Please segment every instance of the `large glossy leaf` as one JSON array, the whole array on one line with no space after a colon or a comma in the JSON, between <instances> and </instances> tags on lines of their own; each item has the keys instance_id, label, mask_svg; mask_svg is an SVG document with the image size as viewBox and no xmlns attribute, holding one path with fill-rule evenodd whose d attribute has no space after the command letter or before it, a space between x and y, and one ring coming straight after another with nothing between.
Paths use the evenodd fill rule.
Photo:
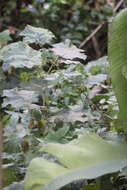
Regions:
<instances>
[{"instance_id":1,"label":"large glossy leaf","mask_svg":"<svg viewBox=\"0 0 127 190\"><path fill-rule=\"evenodd\" d=\"M22 68L26 67L27 68L31 68L35 66L37 66L41 64L41 52L34 50L25 43L23 42L17 42L8 45L2 48L2 50L0 52L0 60L4 61L3 62L3 66L2 66L4 70L7 70L12 67L17 68Z\"/></svg>"},{"instance_id":2,"label":"large glossy leaf","mask_svg":"<svg viewBox=\"0 0 127 190\"><path fill-rule=\"evenodd\" d=\"M27 174L25 178L25 190L57 190L67 184L75 180L84 179L92 179L103 175L108 173L112 173L120 170L127 165L127 144L110 141L105 141L100 137L94 134L87 134L86 134L75 140L71 142L66 144L50 143L46 146L41 148L41 151L44 151L54 155L60 160L56 163L49 161L42 158L37 158L32 161L29 167Z\"/></svg>"},{"instance_id":3,"label":"large glossy leaf","mask_svg":"<svg viewBox=\"0 0 127 190\"><path fill-rule=\"evenodd\" d=\"M115 92L119 107L119 112L117 126L118 130L122 131L122 132L126 133L127 124L126 126L127 120L127 82L126 75L127 55L127 42L126 44L127 38L127 9L123 9L113 20L111 28L110 28L108 49L109 57L110 70L110 74L114 91Z\"/></svg>"},{"instance_id":4,"label":"large glossy leaf","mask_svg":"<svg viewBox=\"0 0 127 190\"><path fill-rule=\"evenodd\" d=\"M24 30L19 34L22 36L24 36L23 40L25 40L23 41L29 44L34 43L41 45L39 46L41 46L45 44L50 43L53 38L55 37L52 32L49 31L49 30L37 27L32 27L34 26L27 25Z\"/></svg>"}]
</instances>

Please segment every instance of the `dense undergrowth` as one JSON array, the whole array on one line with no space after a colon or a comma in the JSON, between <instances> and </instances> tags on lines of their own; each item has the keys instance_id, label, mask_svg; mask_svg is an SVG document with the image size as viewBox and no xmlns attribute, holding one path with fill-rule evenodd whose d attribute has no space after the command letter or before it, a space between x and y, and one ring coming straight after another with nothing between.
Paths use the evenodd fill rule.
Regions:
<instances>
[{"instance_id":1,"label":"dense undergrowth","mask_svg":"<svg viewBox=\"0 0 127 190\"><path fill-rule=\"evenodd\" d=\"M23 180L31 160L38 157L48 159L54 162L58 162L50 154L39 150L45 145L49 143L58 143L62 144L71 143L72 140L76 139L81 135L90 132L94 132L105 139L111 139L119 141L123 141L123 136L118 136L115 127L115 122L118 112L118 105L113 91L111 85L109 74L109 66L107 56L102 57L94 61L88 62L88 58L85 51L77 48L85 37L101 22L105 21L112 16L112 9L104 3L100 2L95 6L94 1L86 1L85 6L83 1L74 2L70 0L70 3L63 1L61 5L56 1L35 1L33 4L32 1L24 1L19 5L14 1L9 4L10 1L7 2L3 1L3 6L6 2L7 6L11 6L7 13L4 8L1 13L5 16L0 18L5 25L1 25L1 30L6 29L0 33L0 118L4 125L4 150L3 154L4 176L4 184L5 190L23 189L21 184ZM69 190L75 189L80 190L96 190L98 183L93 180L82 180L78 182L77 181L63 188ZM125 178L116 174L111 177L113 188L119 188L121 179L123 185ZM100 36L96 36L97 41L101 40L107 31L103 30ZM23 31L21 30L26 25L24 19L28 20L28 24ZM100 55L104 55L106 51L106 45ZM16 16L20 15L18 22L15 20ZM11 24L14 27L6 27ZM51 32L43 27L51 29ZM94 58L99 56L93 55ZM40 28L31 26L39 26ZM12 16L10 21L10 14Z\"/></svg>"},{"instance_id":2,"label":"dense undergrowth","mask_svg":"<svg viewBox=\"0 0 127 190\"><path fill-rule=\"evenodd\" d=\"M1 84L0 88L1 98L1 110L0 115L4 123L4 176L4 185L7 186L14 182L23 180L29 163L34 157L41 156L39 150L40 145L52 142L66 143L87 131L95 132L101 135L105 136L105 132L113 128L112 120L115 119L118 109L117 103L114 95L112 91L110 81L107 73L108 71L108 66L107 57L103 57L98 60L90 62L86 65L82 62L86 60L86 56L83 50L79 49L68 40L62 43L52 44L51 41L54 36L52 33L47 30L32 27L28 25L19 35L24 36L22 41L5 45L10 38L8 30L1 33L1 39L5 39L1 42L2 47L0 51L1 67L0 80Z\"/></svg>"}]
</instances>

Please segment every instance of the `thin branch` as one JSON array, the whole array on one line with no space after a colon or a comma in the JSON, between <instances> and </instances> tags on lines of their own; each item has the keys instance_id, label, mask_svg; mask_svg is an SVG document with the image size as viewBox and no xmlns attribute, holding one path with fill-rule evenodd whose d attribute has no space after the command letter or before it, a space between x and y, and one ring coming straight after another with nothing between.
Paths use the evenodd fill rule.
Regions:
<instances>
[{"instance_id":1,"label":"thin branch","mask_svg":"<svg viewBox=\"0 0 127 190\"><path fill-rule=\"evenodd\" d=\"M120 0L113 10L114 13L118 10L124 1L125 0Z\"/></svg>"},{"instance_id":2,"label":"thin branch","mask_svg":"<svg viewBox=\"0 0 127 190\"><path fill-rule=\"evenodd\" d=\"M98 31L109 21L106 21L98 25L92 33L80 44L79 48L82 48L87 42L93 38L93 36L95 36ZM125 0L120 0L113 10L114 13L118 10L124 1Z\"/></svg>"},{"instance_id":3,"label":"thin branch","mask_svg":"<svg viewBox=\"0 0 127 190\"><path fill-rule=\"evenodd\" d=\"M101 24L96 27L98 28L94 28L96 29L83 41L80 45L79 48L81 48L90 40L91 40L92 37L101 29L104 24L104 22L102 23Z\"/></svg>"}]
</instances>

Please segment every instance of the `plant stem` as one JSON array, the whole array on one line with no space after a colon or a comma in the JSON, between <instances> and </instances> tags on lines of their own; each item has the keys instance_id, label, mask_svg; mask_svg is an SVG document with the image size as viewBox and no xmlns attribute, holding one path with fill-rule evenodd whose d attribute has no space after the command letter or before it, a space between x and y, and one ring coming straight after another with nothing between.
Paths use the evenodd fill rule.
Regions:
<instances>
[{"instance_id":1,"label":"plant stem","mask_svg":"<svg viewBox=\"0 0 127 190\"><path fill-rule=\"evenodd\" d=\"M96 189L99 190L109 190L107 189L112 190L113 189L112 184L110 179L110 175L105 175L101 177L96 179Z\"/></svg>"}]
</instances>

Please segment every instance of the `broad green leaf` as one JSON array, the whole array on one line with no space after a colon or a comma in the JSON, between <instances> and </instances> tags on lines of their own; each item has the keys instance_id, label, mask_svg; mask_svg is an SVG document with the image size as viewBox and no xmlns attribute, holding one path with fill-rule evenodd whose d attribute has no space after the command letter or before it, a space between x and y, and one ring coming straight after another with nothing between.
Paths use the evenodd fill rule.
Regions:
<instances>
[{"instance_id":1,"label":"broad green leaf","mask_svg":"<svg viewBox=\"0 0 127 190\"><path fill-rule=\"evenodd\" d=\"M29 44L35 43L41 45L39 46L43 46L45 44L50 43L53 38L55 37L52 32L48 30L43 28L35 27L28 25L27 25L24 30L20 33L20 37L21 36L25 37L23 39L23 41Z\"/></svg>"},{"instance_id":2,"label":"broad green leaf","mask_svg":"<svg viewBox=\"0 0 127 190\"><path fill-rule=\"evenodd\" d=\"M116 96L119 108L118 121L116 125L118 131L123 132L123 133L126 137L127 125L127 87L126 70L127 60L127 42L126 44L127 38L127 9L123 9L113 20L112 25L109 32L109 37L108 52L110 68L110 76L112 81L112 85Z\"/></svg>"},{"instance_id":3,"label":"broad green leaf","mask_svg":"<svg viewBox=\"0 0 127 190\"><path fill-rule=\"evenodd\" d=\"M70 42L66 41L64 43L60 43L54 44L52 49L51 49L54 53L56 55L65 59L67 59L72 60L77 58L81 59L86 60L86 55L84 54L84 50L78 48L74 45L68 43Z\"/></svg>"},{"instance_id":4,"label":"broad green leaf","mask_svg":"<svg viewBox=\"0 0 127 190\"><path fill-rule=\"evenodd\" d=\"M20 109L24 107L28 107L31 103L36 102L38 102L38 96L39 96L37 92L33 91L21 90L19 90L15 88L16 89L4 90L3 93L3 97L5 97L4 101L2 105L4 107L8 106L6 105L11 105L13 107L17 109Z\"/></svg>"},{"instance_id":5,"label":"broad green leaf","mask_svg":"<svg viewBox=\"0 0 127 190\"><path fill-rule=\"evenodd\" d=\"M4 61L2 66L3 70L7 70L12 67L17 68L22 68L26 67L27 68L31 68L35 66L37 66L41 64L41 52L34 50L25 43L23 42L18 42L7 45L0 50L0 60Z\"/></svg>"},{"instance_id":6,"label":"broad green leaf","mask_svg":"<svg viewBox=\"0 0 127 190\"><path fill-rule=\"evenodd\" d=\"M68 141L64 138L67 136L65 136L69 130L69 127L62 127L63 128L59 128L57 131L53 131L49 132L45 139L46 142L54 142L65 143Z\"/></svg>"},{"instance_id":7,"label":"broad green leaf","mask_svg":"<svg viewBox=\"0 0 127 190\"><path fill-rule=\"evenodd\" d=\"M76 139L71 142L66 144L52 143L47 144L47 146L41 148L41 151L47 152L53 155L58 158L60 164L54 163L51 162L42 158L36 158L31 162L26 175L25 180L25 190L57 190L65 185L74 181L74 180L87 179L92 179L109 173L113 173L119 171L127 165L127 143L120 143L113 141L106 141L101 138L95 134L90 133L86 133L78 139Z\"/></svg>"}]
</instances>

